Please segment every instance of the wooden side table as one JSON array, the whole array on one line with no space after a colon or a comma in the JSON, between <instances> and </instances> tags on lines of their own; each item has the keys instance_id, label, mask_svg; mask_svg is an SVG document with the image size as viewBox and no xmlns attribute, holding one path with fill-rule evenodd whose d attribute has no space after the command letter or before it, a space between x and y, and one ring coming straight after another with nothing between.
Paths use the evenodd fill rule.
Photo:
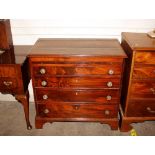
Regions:
<instances>
[{"instance_id":1,"label":"wooden side table","mask_svg":"<svg viewBox=\"0 0 155 155\"><path fill-rule=\"evenodd\" d=\"M31 129L32 127L29 120L29 98L28 85L30 80L28 62L26 57L31 47L29 46L13 46L11 31L10 25L10 21L8 20L0 20L0 92L3 94L12 94L23 106L25 114L25 117L27 125L27 129ZM14 51L19 54L15 56L15 55Z\"/></svg>"}]
</instances>

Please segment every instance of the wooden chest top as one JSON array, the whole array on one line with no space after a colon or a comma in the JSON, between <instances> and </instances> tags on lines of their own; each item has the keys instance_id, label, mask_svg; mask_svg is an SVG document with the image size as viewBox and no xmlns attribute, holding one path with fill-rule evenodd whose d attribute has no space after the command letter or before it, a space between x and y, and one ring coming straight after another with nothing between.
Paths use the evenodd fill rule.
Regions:
<instances>
[{"instance_id":1,"label":"wooden chest top","mask_svg":"<svg viewBox=\"0 0 155 155\"><path fill-rule=\"evenodd\" d=\"M137 33L123 32L122 35L122 39L126 40L126 41L132 49L133 50L143 50L147 51L151 50L155 50L155 39L150 37L145 33Z\"/></svg>"},{"instance_id":2,"label":"wooden chest top","mask_svg":"<svg viewBox=\"0 0 155 155\"><path fill-rule=\"evenodd\" d=\"M106 56L104 57L114 56L122 58L126 57L126 55L119 43L117 39L39 39L35 44L30 53L29 52L29 56L40 56L44 55L55 56L98 56Z\"/></svg>"}]
</instances>

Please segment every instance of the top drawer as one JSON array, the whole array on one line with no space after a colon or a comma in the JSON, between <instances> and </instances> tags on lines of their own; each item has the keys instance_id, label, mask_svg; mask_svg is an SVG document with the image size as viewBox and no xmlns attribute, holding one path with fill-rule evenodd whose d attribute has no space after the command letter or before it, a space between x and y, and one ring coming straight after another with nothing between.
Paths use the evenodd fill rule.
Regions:
<instances>
[{"instance_id":1,"label":"top drawer","mask_svg":"<svg viewBox=\"0 0 155 155\"><path fill-rule=\"evenodd\" d=\"M155 51L153 52L137 52L135 56L135 63L151 64L155 64Z\"/></svg>"},{"instance_id":2,"label":"top drawer","mask_svg":"<svg viewBox=\"0 0 155 155\"><path fill-rule=\"evenodd\" d=\"M119 64L102 64L104 65L98 64L100 65L94 64L60 64L37 64L33 65L33 71L32 71L34 76L52 76L56 75L67 76L72 75L72 76L93 75L115 75L119 76L121 75L122 65L118 63Z\"/></svg>"}]
</instances>

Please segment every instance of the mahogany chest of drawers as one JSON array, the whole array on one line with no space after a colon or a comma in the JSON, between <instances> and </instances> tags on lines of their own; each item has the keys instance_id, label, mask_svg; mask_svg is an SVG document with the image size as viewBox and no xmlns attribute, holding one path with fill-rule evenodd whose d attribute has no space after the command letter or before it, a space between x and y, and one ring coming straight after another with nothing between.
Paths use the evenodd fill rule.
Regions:
<instances>
[{"instance_id":1,"label":"mahogany chest of drawers","mask_svg":"<svg viewBox=\"0 0 155 155\"><path fill-rule=\"evenodd\" d=\"M125 67L125 71L123 83L122 96L121 116L122 119L121 124L121 131L128 131L132 128L130 124L132 123L145 121L146 120L155 120L155 39L150 38L147 34L143 33L122 33L122 46L127 54L128 55L128 59L126 59Z\"/></svg>"},{"instance_id":2,"label":"mahogany chest of drawers","mask_svg":"<svg viewBox=\"0 0 155 155\"><path fill-rule=\"evenodd\" d=\"M126 58L126 55L122 49L118 41L114 39L113 40L89 39L39 39L31 50L30 54L28 55L29 59L35 101L36 107L36 118L35 122L36 128L42 128L44 123L48 122L63 121L88 121L106 123L110 125L112 129L118 129L118 112L120 100L121 81L123 72L123 66L124 58Z\"/></svg>"}]
</instances>

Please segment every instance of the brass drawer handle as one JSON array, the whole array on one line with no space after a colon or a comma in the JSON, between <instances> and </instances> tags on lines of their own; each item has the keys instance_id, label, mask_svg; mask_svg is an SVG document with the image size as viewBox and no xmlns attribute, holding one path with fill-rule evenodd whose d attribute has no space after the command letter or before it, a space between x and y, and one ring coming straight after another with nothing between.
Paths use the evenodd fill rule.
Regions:
<instances>
[{"instance_id":1,"label":"brass drawer handle","mask_svg":"<svg viewBox=\"0 0 155 155\"><path fill-rule=\"evenodd\" d=\"M155 111L154 111L150 109L152 108L148 107L146 108L148 112L153 113L155 113Z\"/></svg>"},{"instance_id":2,"label":"brass drawer handle","mask_svg":"<svg viewBox=\"0 0 155 155\"><path fill-rule=\"evenodd\" d=\"M110 69L108 72L109 75L113 75L114 74L114 70Z\"/></svg>"},{"instance_id":3,"label":"brass drawer handle","mask_svg":"<svg viewBox=\"0 0 155 155\"><path fill-rule=\"evenodd\" d=\"M112 96L109 95L105 98L109 101L112 99Z\"/></svg>"},{"instance_id":4,"label":"brass drawer handle","mask_svg":"<svg viewBox=\"0 0 155 155\"><path fill-rule=\"evenodd\" d=\"M154 95L155 93L155 89L154 88L150 88L150 90L151 90Z\"/></svg>"},{"instance_id":5,"label":"brass drawer handle","mask_svg":"<svg viewBox=\"0 0 155 155\"><path fill-rule=\"evenodd\" d=\"M48 99L48 95L43 95L43 99L46 100Z\"/></svg>"},{"instance_id":6,"label":"brass drawer handle","mask_svg":"<svg viewBox=\"0 0 155 155\"><path fill-rule=\"evenodd\" d=\"M10 81L5 81L2 83L6 86L11 86L13 83Z\"/></svg>"},{"instance_id":7,"label":"brass drawer handle","mask_svg":"<svg viewBox=\"0 0 155 155\"><path fill-rule=\"evenodd\" d=\"M44 113L47 114L49 113L49 109L44 109Z\"/></svg>"},{"instance_id":8,"label":"brass drawer handle","mask_svg":"<svg viewBox=\"0 0 155 155\"><path fill-rule=\"evenodd\" d=\"M41 74L45 74L46 72L47 71L43 68L41 68L40 71Z\"/></svg>"},{"instance_id":9,"label":"brass drawer handle","mask_svg":"<svg viewBox=\"0 0 155 155\"><path fill-rule=\"evenodd\" d=\"M107 85L108 87L112 87L113 85L113 83L112 82L108 82Z\"/></svg>"},{"instance_id":10,"label":"brass drawer handle","mask_svg":"<svg viewBox=\"0 0 155 155\"><path fill-rule=\"evenodd\" d=\"M76 110L79 110L80 106L81 105L75 105L72 107Z\"/></svg>"},{"instance_id":11,"label":"brass drawer handle","mask_svg":"<svg viewBox=\"0 0 155 155\"><path fill-rule=\"evenodd\" d=\"M106 110L104 111L105 115L110 115L110 111L108 110Z\"/></svg>"},{"instance_id":12,"label":"brass drawer handle","mask_svg":"<svg viewBox=\"0 0 155 155\"><path fill-rule=\"evenodd\" d=\"M41 84L43 87L47 86L47 82L46 81L42 81Z\"/></svg>"}]
</instances>

